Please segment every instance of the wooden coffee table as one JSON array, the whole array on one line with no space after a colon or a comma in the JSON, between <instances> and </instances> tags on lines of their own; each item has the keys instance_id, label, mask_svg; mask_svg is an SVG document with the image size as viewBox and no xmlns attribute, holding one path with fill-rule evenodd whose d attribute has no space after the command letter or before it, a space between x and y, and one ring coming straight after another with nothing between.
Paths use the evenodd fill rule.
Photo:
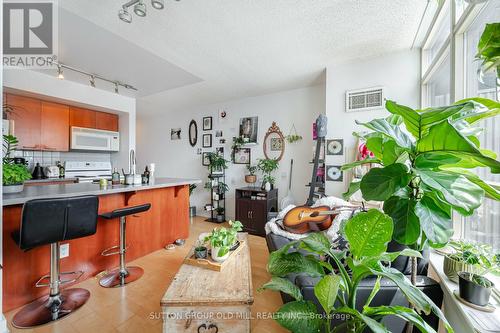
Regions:
<instances>
[{"instance_id":1,"label":"wooden coffee table","mask_svg":"<svg viewBox=\"0 0 500 333\"><path fill-rule=\"evenodd\" d=\"M245 333L250 332L250 322L251 314L250 307L254 300L252 283L250 255L247 233L239 233L239 239L245 241L242 249L227 264L223 271L219 272L185 264L182 265L163 297L161 303L163 314L163 332L168 333L180 332L187 333L210 332L217 332Z\"/></svg>"}]
</instances>

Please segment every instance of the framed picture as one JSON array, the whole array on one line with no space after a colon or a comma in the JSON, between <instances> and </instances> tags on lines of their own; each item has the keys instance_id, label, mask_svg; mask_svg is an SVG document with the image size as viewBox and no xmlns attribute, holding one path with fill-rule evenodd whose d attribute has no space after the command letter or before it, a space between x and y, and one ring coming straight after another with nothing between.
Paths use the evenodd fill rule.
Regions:
<instances>
[{"instance_id":1,"label":"framed picture","mask_svg":"<svg viewBox=\"0 0 500 333\"><path fill-rule=\"evenodd\" d=\"M181 138L181 128L172 128L171 131L171 140L180 140Z\"/></svg>"},{"instance_id":2,"label":"framed picture","mask_svg":"<svg viewBox=\"0 0 500 333\"><path fill-rule=\"evenodd\" d=\"M283 149L283 142L282 138L276 137L275 138L271 138L270 149L272 151L282 151Z\"/></svg>"},{"instance_id":3,"label":"framed picture","mask_svg":"<svg viewBox=\"0 0 500 333\"><path fill-rule=\"evenodd\" d=\"M223 135L223 131L221 130L216 130L215 135L217 137L222 137Z\"/></svg>"},{"instance_id":4,"label":"framed picture","mask_svg":"<svg viewBox=\"0 0 500 333\"><path fill-rule=\"evenodd\" d=\"M327 155L343 155L344 153L344 143L343 139L333 139L331 140L327 140L326 148L327 152Z\"/></svg>"},{"instance_id":5,"label":"framed picture","mask_svg":"<svg viewBox=\"0 0 500 333\"><path fill-rule=\"evenodd\" d=\"M341 166L327 166L326 169L326 179L327 181L342 182L343 180L343 171L341 170Z\"/></svg>"},{"instance_id":6,"label":"framed picture","mask_svg":"<svg viewBox=\"0 0 500 333\"><path fill-rule=\"evenodd\" d=\"M258 129L258 117L245 117L247 118L242 118L240 119L239 130L239 134L243 139L246 143L257 143Z\"/></svg>"},{"instance_id":7,"label":"framed picture","mask_svg":"<svg viewBox=\"0 0 500 333\"><path fill-rule=\"evenodd\" d=\"M203 152L202 155L202 165L204 166L208 166L210 165L210 161L208 156L208 152Z\"/></svg>"},{"instance_id":8,"label":"framed picture","mask_svg":"<svg viewBox=\"0 0 500 333\"><path fill-rule=\"evenodd\" d=\"M203 120L203 131L212 130L212 118L211 116L209 117L204 117Z\"/></svg>"},{"instance_id":9,"label":"framed picture","mask_svg":"<svg viewBox=\"0 0 500 333\"><path fill-rule=\"evenodd\" d=\"M234 155L233 160L234 164L250 164L251 158L251 149L249 148L235 148L234 151Z\"/></svg>"},{"instance_id":10,"label":"framed picture","mask_svg":"<svg viewBox=\"0 0 500 333\"><path fill-rule=\"evenodd\" d=\"M217 147L216 149L216 153L223 157L224 155L224 147Z\"/></svg>"},{"instance_id":11,"label":"framed picture","mask_svg":"<svg viewBox=\"0 0 500 333\"><path fill-rule=\"evenodd\" d=\"M203 148L211 148L212 146L212 134L204 134L203 137Z\"/></svg>"}]
</instances>

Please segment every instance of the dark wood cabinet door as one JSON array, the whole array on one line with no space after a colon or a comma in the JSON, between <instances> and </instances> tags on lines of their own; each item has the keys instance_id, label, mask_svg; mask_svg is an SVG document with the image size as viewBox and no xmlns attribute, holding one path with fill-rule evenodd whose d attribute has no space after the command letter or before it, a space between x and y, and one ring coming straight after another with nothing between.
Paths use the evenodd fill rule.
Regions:
<instances>
[{"instance_id":1,"label":"dark wood cabinet door","mask_svg":"<svg viewBox=\"0 0 500 333\"><path fill-rule=\"evenodd\" d=\"M70 107L70 126L90 128L96 128L96 111L92 111L92 110L75 107Z\"/></svg>"},{"instance_id":2,"label":"dark wood cabinet door","mask_svg":"<svg viewBox=\"0 0 500 333\"><path fill-rule=\"evenodd\" d=\"M237 200L236 209L236 220L240 221L243 225L244 227L244 231L253 232L254 232L254 228L253 223L251 217L251 212L252 204L250 200L244 199L239 199Z\"/></svg>"},{"instance_id":3,"label":"dark wood cabinet door","mask_svg":"<svg viewBox=\"0 0 500 333\"><path fill-rule=\"evenodd\" d=\"M99 129L104 130L113 131L117 132L119 129L118 120L118 116L119 115L102 112L96 112L96 128Z\"/></svg>"},{"instance_id":4,"label":"dark wood cabinet door","mask_svg":"<svg viewBox=\"0 0 500 333\"><path fill-rule=\"evenodd\" d=\"M256 234L261 235L265 235L265 225L267 221L267 200L254 200L252 203L251 216L253 227Z\"/></svg>"},{"instance_id":5,"label":"dark wood cabinet door","mask_svg":"<svg viewBox=\"0 0 500 333\"><path fill-rule=\"evenodd\" d=\"M14 134L19 141L18 145L18 149L24 149L33 150L40 149L41 131L41 101L37 99L17 95L7 94L7 98L6 103L13 108L13 112L8 114L8 119L14 121Z\"/></svg>"},{"instance_id":6,"label":"dark wood cabinet door","mask_svg":"<svg viewBox=\"0 0 500 333\"><path fill-rule=\"evenodd\" d=\"M56 151L69 151L69 107L65 105L47 102L42 102L41 125L41 145L43 150Z\"/></svg>"}]
</instances>

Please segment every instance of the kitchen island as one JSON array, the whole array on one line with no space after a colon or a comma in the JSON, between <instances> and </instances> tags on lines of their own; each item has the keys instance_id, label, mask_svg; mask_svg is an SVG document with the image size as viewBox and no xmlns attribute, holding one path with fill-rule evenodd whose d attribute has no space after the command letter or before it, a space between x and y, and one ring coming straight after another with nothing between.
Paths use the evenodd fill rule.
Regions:
<instances>
[{"instance_id":1,"label":"kitchen island","mask_svg":"<svg viewBox=\"0 0 500 333\"><path fill-rule=\"evenodd\" d=\"M144 213L130 216L127 220L127 262L160 249L178 239L188 238L189 228L189 184L198 183L200 180L168 178L157 178L154 183L145 185L121 185L102 187L98 184L86 183L37 186L26 186L22 193L3 195L3 308L5 312L28 303L37 298L47 294L46 288L35 288L35 282L42 276L49 273L49 246L44 246L27 251L20 250L11 236L14 231L19 229L23 204L28 200L89 195L99 195L99 213L105 213L121 207L151 203L151 209ZM85 271L80 282L101 272L118 266L118 256L101 257L101 252L105 249L118 244L119 240L118 219L112 220L99 219L96 235L64 242L69 244L69 256L61 260L61 271Z\"/></svg>"}]
</instances>

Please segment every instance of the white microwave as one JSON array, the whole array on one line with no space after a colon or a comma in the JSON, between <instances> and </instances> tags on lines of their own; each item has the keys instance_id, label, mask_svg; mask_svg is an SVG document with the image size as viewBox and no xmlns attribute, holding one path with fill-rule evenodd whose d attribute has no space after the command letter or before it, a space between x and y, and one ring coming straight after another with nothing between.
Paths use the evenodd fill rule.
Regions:
<instances>
[{"instance_id":1,"label":"white microwave","mask_svg":"<svg viewBox=\"0 0 500 333\"><path fill-rule=\"evenodd\" d=\"M114 152L119 151L120 139L119 132L110 131L87 128L77 127L71 127L71 149L74 150L106 151Z\"/></svg>"}]
</instances>

